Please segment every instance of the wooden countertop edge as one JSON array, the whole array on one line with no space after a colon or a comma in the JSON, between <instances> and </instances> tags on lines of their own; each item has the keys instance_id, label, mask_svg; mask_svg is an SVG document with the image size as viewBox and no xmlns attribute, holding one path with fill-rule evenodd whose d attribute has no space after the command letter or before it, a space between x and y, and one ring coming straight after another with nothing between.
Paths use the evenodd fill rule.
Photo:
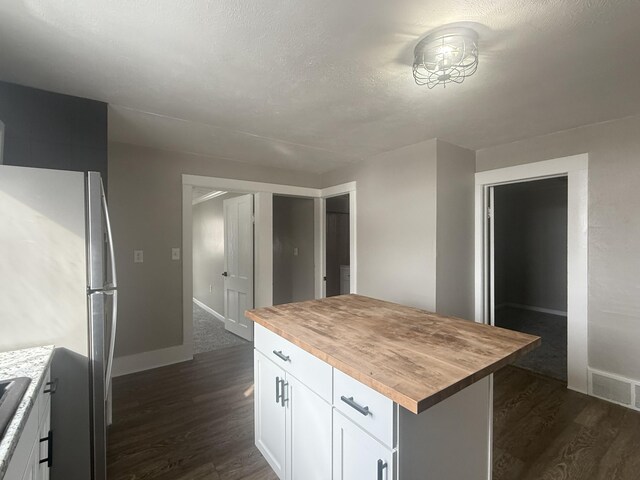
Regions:
<instances>
[{"instance_id":1,"label":"wooden countertop edge","mask_svg":"<svg viewBox=\"0 0 640 480\"><path fill-rule=\"evenodd\" d=\"M456 382L425 398L418 400L414 399L371 377L361 371L288 333L257 316L251 311L246 311L245 315L253 321L291 342L326 363L366 385L413 413L418 414L433 406L503 367L538 347L542 341L539 337L518 351L514 352L500 360L486 366L480 370Z\"/></svg>"}]
</instances>

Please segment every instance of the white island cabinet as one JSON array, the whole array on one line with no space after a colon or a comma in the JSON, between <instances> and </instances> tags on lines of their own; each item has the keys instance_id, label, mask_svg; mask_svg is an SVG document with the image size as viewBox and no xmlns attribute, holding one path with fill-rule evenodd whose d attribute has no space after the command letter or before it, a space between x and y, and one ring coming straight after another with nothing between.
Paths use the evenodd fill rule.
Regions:
<instances>
[{"instance_id":1,"label":"white island cabinet","mask_svg":"<svg viewBox=\"0 0 640 480\"><path fill-rule=\"evenodd\" d=\"M318 300L256 309L245 314L254 321L255 444L281 480L489 480L491 476L491 441L492 410L491 373L537 346L539 338L458 319L357 295L347 295Z\"/></svg>"}]
</instances>

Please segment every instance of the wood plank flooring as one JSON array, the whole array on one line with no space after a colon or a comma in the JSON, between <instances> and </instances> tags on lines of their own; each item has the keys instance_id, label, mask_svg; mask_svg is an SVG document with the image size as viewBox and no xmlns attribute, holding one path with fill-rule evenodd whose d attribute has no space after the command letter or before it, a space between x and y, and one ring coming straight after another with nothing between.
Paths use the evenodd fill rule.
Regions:
<instances>
[{"instance_id":1,"label":"wood plank flooring","mask_svg":"<svg viewBox=\"0 0 640 480\"><path fill-rule=\"evenodd\" d=\"M108 480L237 480L273 480L277 478L254 446L253 429L253 371L252 348L250 344L231 347L197 355L192 361L114 379L114 424L109 431L108 454ZM637 480L640 476L640 413L566 390L562 383L513 367L506 367L495 375L495 404L494 480Z\"/></svg>"}]
</instances>

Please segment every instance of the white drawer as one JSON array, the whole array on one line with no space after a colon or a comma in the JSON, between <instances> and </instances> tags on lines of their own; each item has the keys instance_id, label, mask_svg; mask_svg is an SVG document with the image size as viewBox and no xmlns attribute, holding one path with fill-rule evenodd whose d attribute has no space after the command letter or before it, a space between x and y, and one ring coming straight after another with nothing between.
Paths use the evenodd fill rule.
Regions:
<instances>
[{"instance_id":1,"label":"white drawer","mask_svg":"<svg viewBox=\"0 0 640 480\"><path fill-rule=\"evenodd\" d=\"M396 408L392 400L334 368L334 393L333 404L338 410L388 447L394 448L396 443L395 432L395 414Z\"/></svg>"},{"instance_id":2,"label":"white drawer","mask_svg":"<svg viewBox=\"0 0 640 480\"><path fill-rule=\"evenodd\" d=\"M329 403L332 401L332 367L326 363L285 339L256 323L254 331L254 344L256 349L288 373L292 375Z\"/></svg>"}]
</instances>

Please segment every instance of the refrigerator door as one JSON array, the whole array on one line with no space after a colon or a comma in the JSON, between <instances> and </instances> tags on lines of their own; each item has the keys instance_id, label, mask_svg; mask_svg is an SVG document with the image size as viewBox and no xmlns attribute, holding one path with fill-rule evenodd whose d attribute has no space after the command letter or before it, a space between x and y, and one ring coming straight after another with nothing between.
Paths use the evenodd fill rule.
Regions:
<instances>
[{"instance_id":1,"label":"refrigerator door","mask_svg":"<svg viewBox=\"0 0 640 480\"><path fill-rule=\"evenodd\" d=\"M92 480L106 480L106 371L105 352L108 347L106 323L109 316L109 304L112 297L111 292L99 291L89 295L89 305L90 323L89 321L91 354L90 363L91 409L91 431Z\"/></svg>"}]
</instances>

